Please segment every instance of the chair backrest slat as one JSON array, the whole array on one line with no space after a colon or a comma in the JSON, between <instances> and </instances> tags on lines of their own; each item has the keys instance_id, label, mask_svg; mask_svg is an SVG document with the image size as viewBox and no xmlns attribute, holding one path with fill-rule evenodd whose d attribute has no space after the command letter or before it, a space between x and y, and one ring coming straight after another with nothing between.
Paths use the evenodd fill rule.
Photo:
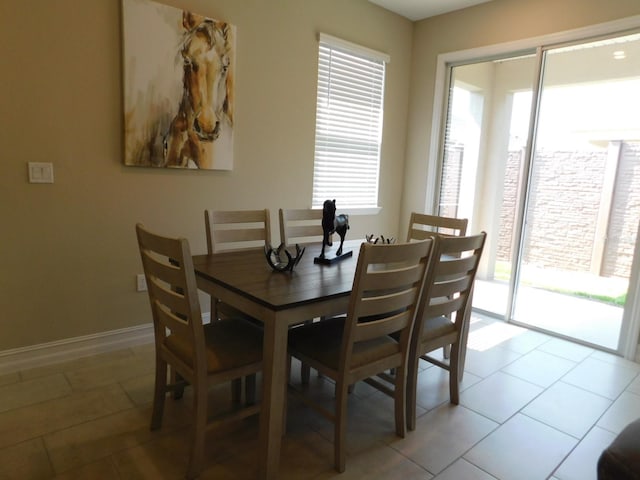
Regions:
<instances>
[{"instance_id":1,"label":"chair backrest slat","mask_svg":"<svg viewBox=\"0 0 640 480\"><path fill-rule=\"evenodd\" d=\"M404 290L386 295L381 295L362 299L359 311L359 315L363 318L369 317L380 314L382 312L387 313L394 312L407 307L411 302L416 293L413 288Z\"/></svg>"},{"instance_id":2,"label":"chair backrest slat","mask_svg":"<svg viewBox=\"0 0 640 480\"><path fill-rule=\"evenodd\" d=\"M463 307L466 300L466 296L459 296L454 298L442 297L436 297L438 300L432 303L428 306L426 306L421 317L423 320L443 316L449 316L459 311Z\"/></svg>"},{"instance_id":3,"label":"chair backrest slat","mask_svg":"<svg viewBox=\"0 0 640 480\"><path fill-rule=\"evenodd\" d=\"M363 289L379 290L383 289L388 285L392 285L404 281L408 282L415 281L419 281L424 273L420 265L412 265L412 266L399 269L393 269L381 271L377 270L370 271L366 278L366 283L363 287Z\"/></svg>"},{"instance_id":4,"label":"chair backrest slat","mask_svg":"<svg viewBox=\"0 0 640 480\"><path fill-rule=\"evenodd\" d=\"M266 230L263 228L253 228L249 229L233 229L216 231L215 236L215 241L216 245L223 243L241 242L256 241L260 241L264 244L266 236Z\"/></svg>"},{"instance_id":5,"label":"chair backrest slat","mask_svg":"<svg viewBox=\"0 0 640 480\"><path fill-rule=\"evenodd\" d=\"M443 251L440 255L445 257L438 263L436 273L437 278L444 277L454 277L463 274L472 270L477 261L476 256L469 256L458 258L459 252L449 252L445 253ZM466 247L461 245L461 252L464 252ZM454 239L459 237L450 237Z\"/></svg>"},{"instance_id":6,"label":"chair backrest slat","mask_svg":"<svg viewBox=\"0 0 640 480\"><path fill-rule=\"evenodd\" d=\"M177 266L170 263L166 263L166 258L164 262L157 257L152 256L148 250L141 252L143 264L146 273L163 280L172 285L183 288L187 285L183 285L184 277Z\"/></svg>"},{"instance_id":7,"label":"chair backrest slat","mask_svg":"<svg viewBox=\"0 0 640 480\"><path fill-rule=\"evenodd\" d=\"M470 275L466 275L462 277L450 280L436 282L433 286L432 293L432 297L438 297L451 296L462 291L466 291L470 287L471 279Z\"/></svg>"},{"instance_id":8,"label":"chair backrest slat","mask_svg":"<svg viewBox=\"0 0 640 480\"><path fill-rule=\"evenodd\" d=\"M185 322L184 317L176 313L176 311L171 311L167 310L165 305L156 302L155 306L156 318L161 329L168 329L174 334L186 338L190 338L192 335L192 330L189 324Z\"/></svg>"},{"instance_id":9,"label":"chair backrest slat","mask_svg":"<svg viewBox=\"0 0 640 480\"><path fill-rule=\"evenodd\" d=\"M354 334L354 342L366 341L396 332L408 327L412 324L414 312L405 310L406 311L389 316L382 320L375 320L365 323L363 322L357 323Z\"/></svg>"}]
</instances>

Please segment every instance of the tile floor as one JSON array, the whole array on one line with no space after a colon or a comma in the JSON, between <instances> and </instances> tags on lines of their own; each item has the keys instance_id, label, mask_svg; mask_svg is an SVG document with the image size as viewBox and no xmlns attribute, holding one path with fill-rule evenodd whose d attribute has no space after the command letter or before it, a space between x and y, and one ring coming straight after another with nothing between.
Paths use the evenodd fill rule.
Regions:
<instances>
[{"instance_id":1,"label":"tile floor","mask_svg":"<svg viewBox=\"0 0 640 480\"><path fill-rule=\"evenodd\" d=\"M595 479L595 464L601 451L627 423L640 416L640 366L615 356L499 322L474 317L459 407L448 404L447 375L437 367L424 365L420 375L418 428L403 439L395 437L390 399L364 384L359 384L350 398L346 473L339 475L332 468L332 426L325 419L300 404L289 402L287 434L284 438L280 474L282 479L373 479L500 480L521 479L584 480ZM153 346L146 345L64 363L0 376L0 479L183 479L188 455L189 395L179 402L168 400L163 429L152 433L148 429L153 379ZM255 479L258 423L255 417L209 436L207 446L207 463L201 479ZM333 396L331 382L312 376L313 393L329 401ZM228 388L214 390L211 395L222 404L228 401ZM293 368L295 383L299 369Z\"/></svg>"}]
</instances>

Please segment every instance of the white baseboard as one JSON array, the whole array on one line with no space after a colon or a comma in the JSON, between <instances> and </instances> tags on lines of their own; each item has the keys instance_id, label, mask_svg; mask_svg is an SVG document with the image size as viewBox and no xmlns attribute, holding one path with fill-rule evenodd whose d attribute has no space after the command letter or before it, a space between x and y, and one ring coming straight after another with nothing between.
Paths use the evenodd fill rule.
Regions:
<instances>
[{"instance_id":1,"label":"white baseboard","mask_svg":"<svg viewBox=\"0 0 640 480\"><path fill-rule=\"evenodd\" d=\"M153 324L149 324L131 327L41 344L2 351L0 351L0 375L11 373L16 371L39 367L62 362L69 361L88 356L144 344L152 343L154 339ZM203 323L208 323L211 315L207 312L202 314Z\"/></svg>"},{"instance_id":2,"label":"white baseboard","mask_svg":"<svg viewBox=\"0 0 640 480\"><path fill-rule=\"evenodd\" d=\"M143 325L78 337L52 342L8 350L0 351L0 375L22 370L58 363L96 354L126 348L137 345L153 342L153 324Z\"/></svg>"}]
</instances>

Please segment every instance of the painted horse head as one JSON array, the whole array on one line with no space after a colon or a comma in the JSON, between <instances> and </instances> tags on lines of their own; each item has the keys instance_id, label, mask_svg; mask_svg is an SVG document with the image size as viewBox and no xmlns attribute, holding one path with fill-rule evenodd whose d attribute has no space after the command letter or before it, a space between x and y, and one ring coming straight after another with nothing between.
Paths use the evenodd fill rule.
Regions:
<instances>
[{"instance_id":1,"label":"painted horse head","mask_svg":"<svg viewBox=\"0 0 640 480\"><path fill-rule=\"evenodd\" d=\"M183 63L183 93L178 112L174 118L164 139L165 161L167 166L187 166L190 159L196 166L200 166L203 147L202 142L212 142L217 139L225 123L230 129L233 123L231 102L232 80L230 73L230 65L232 42L231 25L185 11L182 22L185 30L179 53Z\"/></svg>"},{"instance_id":2,"label":"painted horse head","mask_svg":"<svg viewBox=\"0 0 640 480\"><path fill-rule=\"evenodd\" d=\"M181 51L184 65L184 87L187 91L190 104L194 117L193 126L196 133L201 140L212 141L218 137L220 129L220 123L229 110L228 88L227 84L230 59L229 33L230 27L227 23L212 20L184 11L183 18L183 24L187 32L184 39Z\"/></svg>"}]
</instances>

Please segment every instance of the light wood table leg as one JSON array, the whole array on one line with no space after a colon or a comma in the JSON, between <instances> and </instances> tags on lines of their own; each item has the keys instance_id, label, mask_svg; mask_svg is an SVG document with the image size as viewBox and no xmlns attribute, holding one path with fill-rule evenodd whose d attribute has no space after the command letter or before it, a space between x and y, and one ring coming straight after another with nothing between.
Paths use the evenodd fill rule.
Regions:
<instances>
[{"instance_id":1,"label":"light wood table leg","mask_svg":"<svg viewBox=\"0 0 640 480\"><path fill-rule=\"evenodd\" d=\"M264 480L276 479L278 474L282 436L284 407L286 403L284 397L285 391L288 327L285 322L279 322L274 318L269 318L264 321L263 382L262 404L260 418L260 442L259 479Z\"/></svg>"}]
</instances>

